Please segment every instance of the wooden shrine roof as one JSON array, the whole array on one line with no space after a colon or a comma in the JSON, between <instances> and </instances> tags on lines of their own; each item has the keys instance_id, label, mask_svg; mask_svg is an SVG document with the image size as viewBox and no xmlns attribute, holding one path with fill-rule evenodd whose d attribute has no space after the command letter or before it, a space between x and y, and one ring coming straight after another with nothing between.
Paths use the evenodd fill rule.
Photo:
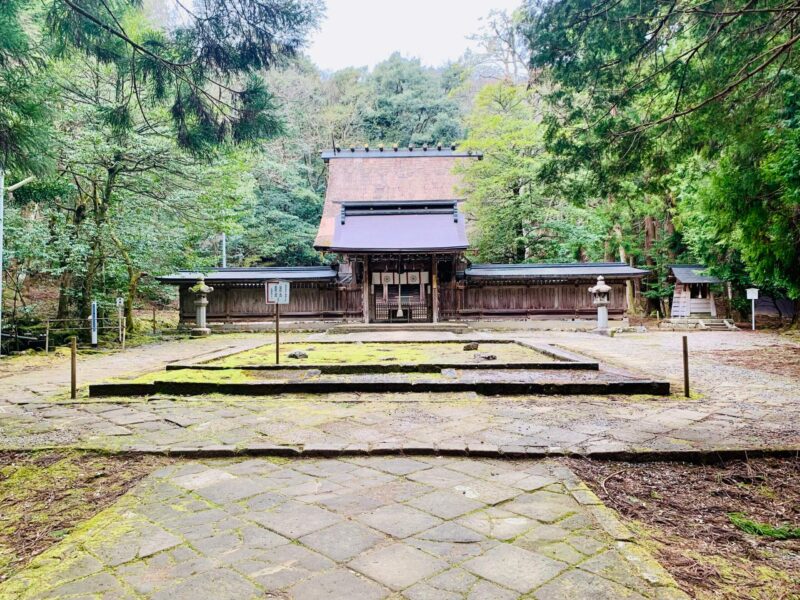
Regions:
<instances>
[{"instance_id":1,"label":"wooden shrine roof","mask_svg":"<svg viewBox=\"0 0 800 600\"><path fill-rule=\"evenodd\" d=\"M668 265L672 275L677 282L687 284L692 284L703 283L714 284L721 283L721 280L716 277L704 274L707 268L703 265L696 264L694 265L677 265Z\"/></svg>"},{"instance_id":2,"label":"wooden shrine roof","mask_svg":"<svg viewBox=\"0 0 800 600\"><path fill-rule=\"evenodd\" d=\"M225 268L212 269L206 272L192 271L181 271L168 275L157 277L160 282L171 284L195 283L202 274L207 282L261 282L273 280L310 281L334 280L337 276L336 271L327 266L284 267Z\"/></svg>"},{"instance_id":3,"label":"wooden shrine roof","mask_svg":"<svg viewBox=\"0 0 800 600\"><path fill-rule=\"evenodd\" d=\"M454 170L458 164L468 160L480 159L480 155L458 152L449 148L445 149L431 148L427 150L416 148L396 152L392 149L380 150L374 149L353 151L345 150L324 152L323 156L328 164L328 183L322 217L314 246L320 250L329 250L333 247L336 221L341 212L342 203L386 201L423 201L440 200L459 201L464 199L459 191L460 177ZM427 246L436 247L433 238Z\"/></svg>"},{"instance_id":4,"label":"wooden shrine roof","mask_svg":"<svg viewBox=\"0 0 800 600\"><path fill-rule=\"evenodd\" d=\"M334 223L334 234L329 250L342 253L371 252L407 253L412 252L462 252L468 248L465 225L465 216L459 211L457 200L432 200L427 201L342 202L339 216Z\"/></svg>"},{"instance_id":5,"label":"wooden shrine roof","mask_svg":"<svg viewBox=\"0 0 800 600\"><path fill-rule=\"evenodd\" d=\"M624 263L608 263L602 263L530 264L474 264L467 268L465 272L467 279L540 279L554 280L575 279L595 279L600 275L607 279L622 279L639 278L647 275L649 271L632 267Z\"/></svg>"}]
</instances>

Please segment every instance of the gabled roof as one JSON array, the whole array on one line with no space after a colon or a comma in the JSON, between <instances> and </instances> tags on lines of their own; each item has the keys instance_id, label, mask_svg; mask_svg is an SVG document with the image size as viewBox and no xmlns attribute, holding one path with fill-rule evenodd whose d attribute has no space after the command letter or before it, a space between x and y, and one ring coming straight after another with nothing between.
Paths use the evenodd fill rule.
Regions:
<instances>
[{"instance_id":1,"label":"gabled roof","mask_svg":"<svg viewBox=\"0 0 800 600\"><path fill-rule=\"evenodd\" d=\"M307 281L334 280L338 275L332 268L325 266L305 266L303 267L266 267L214 269L204 273L197 271L180 271L176 273L155 278L164 283L172 284L191 283L196 282L202 274L207 282L262 282L272 280Z\"/></svg>"},{"instance_id":2,"label":"gabled roof","mask_svg":"<svg viewBox=\"0 0 800 600\"><path fill-rule=\"evenodd\" d=\"M329 249L338 252L383 252L464 251L467 247L464 215L459 212L456 200L433 200L429 201L416 201L346 202L341 204L340 217L335 221L333 239Z\"/></svg>"},{"instance_id":3,"label":"gabled roof","mask_svg":"<svg viewBox=\"0 0 800 600\"><path fill-rule=\"evenodd\" d=\"M342 203L388 201L424 201L441 200L456 201L463 200L458 189L461 182L455 166L470 160L478 159L480 155L472 155L447 149L400 151L371 149L367 152L343 150L334 154L331 150L322 154L328 163L328 183L322 217L314 246L321 251L333 249L335 224L341 212Z\"/></svg>"},{"instance_id":4,"label":"gabled roof","mask_svg":"<svg viewBox=\"0 0 800 600\"><path fill-rule=\"evenodd\" d=\"M632 267L624 263L586 263L544 264L474 264L465 270L467 279L580 279L595 278L602 275L606 279L624 279L644 277L649 271Z\"/></svg>"},{"instance_id":5,"label":"gabled roof","mask_svg":"<svg viewBox=\"0 0 800 600\"><path fill-rule=\"evenodd\" d=\"M716 277L703 274L708 269L703 265L696 264L692 265L668 265L677 282L686 284L701 283L705 283L712 284L721 283L721 280Z\"/></svg>"}]
</instances>

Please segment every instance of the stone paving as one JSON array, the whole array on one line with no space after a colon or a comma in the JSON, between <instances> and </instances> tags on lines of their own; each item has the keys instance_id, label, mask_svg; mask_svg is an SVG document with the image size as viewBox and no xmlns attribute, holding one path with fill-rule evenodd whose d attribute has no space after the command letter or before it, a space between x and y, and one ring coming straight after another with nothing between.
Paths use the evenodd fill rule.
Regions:
<instances>
[{"instance_id":1,"label":"stone paving","mask_svg":"<svg viewBox=\"0 0 800 600\"><path fill-rule=\"evenodd\" d=\"M267 448L274 445L359 451L421 446L434 450L442 448L522 449L533 454L571 452L587 453L716 451L730 449L800 449L800 380L719 363L703 354L713 349L738 349L789 343L772 334L704 333L690 334L692 383L696 395L689 399L676 394L672 398L587 396L554 397L536 396L492 398L469 393L449 394L333 394L322 396L231 397L110 399L75 403L30 402L1 405L0 448L28 448L69 443L91 448L160 450L224 445L230 449ZM547 339L535 338L599 359L604 366L626 368L649 378L671 380L674 390L680 390L680 334L663 333L607 338L588 334L547 332ZM363 339L365 334L352 334L348 339Z\"/></svg>"},{"instance_id":2,"label":"stone paving","mask_svg":"<svg viewBox=\"0 0 800 600\"><path fill-rule=\"evenodd\" d=\"M367 457L344 459L286 461L262 459L179 462L157 471L117 504L85 524L0 587L0 598L26 600L60 598L191 600L202 598L245 600L250 598L378 600L384 598L415 600L594 599L686 599L673 580L633 539L630 533L569 470L554 462L475 460L434 457Z\"/></svg>"},{"instance_id":3,"label":"stone paving","mask_svg":"<svg viewBox=\"0 0 800 600\"><path fill-rule=\"evenodd\" d=\"M221 351L247 350L265 343L266 339L262 336L229 335L204 338L196 338L148 344L121 351L96 354L78 354L78 385L100 382L111 377L128 376L132 377L163 368L169 363L213 356ZM0 362L0 409L7 401L24 402L34 402L67 391L70 384L70 366L68 357L61 357L60 361L54 356L52 362L46 366L33 367L21 366L18 361L11 361L10 366Z\"/></svg>"},{"instance_id":4,"label":"stone paving","mask_svg":"<svg viewBox=\"0 0 800 600\"><path fill-rule=\"evenodd\" d=\"M793 344L773 334L691 333L693 397L486 397L473 394L331 394L323 396L153 398L64 401L67 369L47 369L0 378L0 447L17 449L72 445L86 448L197 453L303 451L309 454L375 453L327 459L250 458L179 461L153 474L115 505L72 531L70 535L0 587L0 599L167 599L226 598L443 600L685 598L665 571L640 547L611 512L567 469L555 461L477 459L500 452L510 457L577 452L588 453L800 449L800 380L716 362L711 352ZM623 369L644 378L666 380L681 390L681 334L655 333L606 338L588 334L521 330L470 334L548 343L597 359L605 369ZM143 373L174 361L207 358L219 352L256 347L270 338L262 335L225 337L170 343L82 361L83 382ZM393 332L379 334L384 341L432 336ZM367 332L342 337L353 341L373 339ZM469 452L469 459L429 455ZM459 339L455 334L434 334L437 338Z\"/></svg>"}]
</instances>

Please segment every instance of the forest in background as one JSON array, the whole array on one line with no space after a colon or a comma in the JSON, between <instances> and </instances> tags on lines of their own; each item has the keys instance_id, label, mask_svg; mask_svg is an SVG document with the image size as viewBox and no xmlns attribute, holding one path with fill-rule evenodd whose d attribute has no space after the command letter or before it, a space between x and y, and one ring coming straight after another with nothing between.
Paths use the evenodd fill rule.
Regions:
<instances>
[{"instance_id":1,"label":"forest in background","mask_svg":"<svg viewBox=\"0 0 800 600\"><path fill-rule=\"evenodd\" d=\"M474 38L479 49L436 69L397 53L371 70L356 67L323 73L301 53L315 27L323 26L324 5L316 0L239 2L249 10L232 10L230 0L182 3L128 0L8 0L0 5L0 165L8 187L34 174L36 178L8 194L5 219L4 314L19 323L86 315L92 299L107 307L123 295L132 328L134 307L169 302L171 290L155 283L153 276L179 270L219 267L221 234L226 233L229 266L318 264L322 257L311 248L324 198L325 170L318 152L329 146L456 143L485 156L463 172L472 243L470 259L482 262L558 262L620 260L654 270L640 312L666 312L666 264L701 261L740 291L750 284L800 305L800 125L796 46L800 7L794 2L527 0L513 15L491 12Z\"/></svg>"}]
</instances>

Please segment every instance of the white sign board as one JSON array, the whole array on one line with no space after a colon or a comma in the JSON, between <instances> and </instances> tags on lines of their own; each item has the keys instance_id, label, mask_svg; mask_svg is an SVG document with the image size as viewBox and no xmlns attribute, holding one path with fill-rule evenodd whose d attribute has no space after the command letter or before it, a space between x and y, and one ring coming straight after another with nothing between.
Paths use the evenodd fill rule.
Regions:
<instances>
[{"instance_id":1,"label":"white sign board","mask_svg":"<svg viewBox=\"0 0 800 600\"><path fill-rule=\"evenodd\" d=\"M747 299L752 300L757 300L759 297L759 289L757 288L748 288L746 289Z\"/></svg>"},{"instance_id":2,"label":"white sign board","mask_svg":"<svg viewBox=\"0 0 800 600\"><path fill-rule=\"evenodd\" d=\"M289 304L290 296L290 285L288 281L275 281L266 283L266 300L268 304Z\"/></svg>"},{"instance_id":3,"label":"white sign board","mask_svg":"<svg viewBox=\"0 0 800 600\"><path fill-rule=\"evenodd\" d=\"M122 308L124 305L124 299L121 297L117 297L116 300L116 304L117 308Z\"/></svg>"},{"instance_id":4,"label":"white sign board","mask_svg":"<svg viewBox=\"0 0 800 600\"><path fill-rule=\"evenodd\" d=\"M91 302L90 324L91 338L91 342L92 346L97 346L98 342L98 307L96 301Z\"/></svg>"}]
</instances>

